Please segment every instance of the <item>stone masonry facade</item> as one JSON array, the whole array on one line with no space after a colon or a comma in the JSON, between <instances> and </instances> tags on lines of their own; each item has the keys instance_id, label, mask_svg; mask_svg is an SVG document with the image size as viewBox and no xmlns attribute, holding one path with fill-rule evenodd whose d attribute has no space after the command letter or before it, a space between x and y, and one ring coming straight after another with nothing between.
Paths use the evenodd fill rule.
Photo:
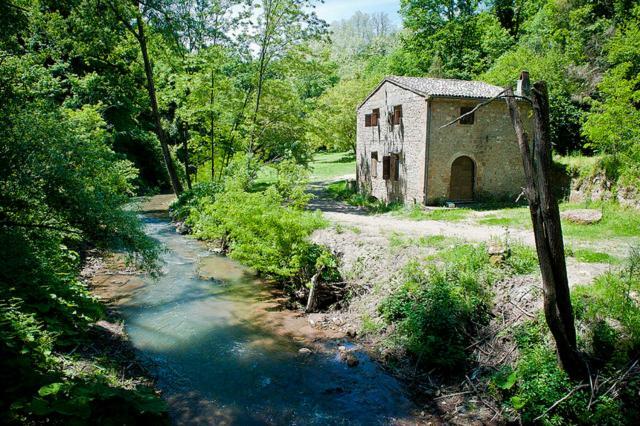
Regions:
<instances>
[{"instance_id":1,"label":"stone masonry facade","mask_svg":"<svg viewBox=\"0 0 640 426\"><path fill-rule=\"evenodd\" d=\"M524 185L524 176L519 149L505 100L495 100L474 112L473 124L457 123L441 128L484 100L478 97L431 95L408 89L386 79L360 106L357 113L357 175L359 189L385 202L399 201L408 204L438 204L451 199L451 185L454 161L461 157L469 157L473 162L473 200L500 199L515 199ZM398 170L392 165L392 176L383 176L383 157L396 154ZM365 116L378 108L381 113L376 126L367 126ZM389 116L397 105L402 106L402 117L399 124L392 125ZM530 109L522 104L521 108L526 130L531 130ZM446 84L456 84L457 80L437 80ZM370 168L377 163L376 172ZM377 155L377 162L371 157Z\"/></svg>"}]
</instances>

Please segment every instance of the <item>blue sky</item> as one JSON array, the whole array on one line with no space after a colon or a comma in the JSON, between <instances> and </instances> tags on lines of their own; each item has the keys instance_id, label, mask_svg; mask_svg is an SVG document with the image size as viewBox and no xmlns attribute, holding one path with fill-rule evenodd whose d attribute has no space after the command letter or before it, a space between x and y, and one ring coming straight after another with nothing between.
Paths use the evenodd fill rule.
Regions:
<instances>
[{"instance_id":1,"label":"blue sky","mask_svg":"<svg viewBox=\"0 0 640 426\"><path fill-rule=\"evenodd\" d=\"M330 22L343 19L347 19L353 15L358 10L369 13L376 12L386 12L390 17L394 23L400 23L400 18L398 14L398 10L400 6L400 0L325 0L324 4L317 4L316 11L319 17L330 23Z\"/></svg>"}]
</instances>

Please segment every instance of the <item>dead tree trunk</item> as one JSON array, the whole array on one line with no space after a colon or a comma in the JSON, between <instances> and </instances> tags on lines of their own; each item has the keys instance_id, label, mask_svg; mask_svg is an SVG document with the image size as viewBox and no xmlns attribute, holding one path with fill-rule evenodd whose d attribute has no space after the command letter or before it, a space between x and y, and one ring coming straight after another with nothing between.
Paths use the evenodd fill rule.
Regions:
<instances>
[{"instance_id":1,"label":"dead tree trunk","mask_svg":"<svg viewBox=\"0 0 640 426\"><path fill-rule=\"evenodd\" d=\"M310 289L306 307L305 312L310 313L315 311L317 306L318 292L318 288L319 283L318 282L322 273L323 269L324 268L320 268L313 276L311 279L311 287Z\"/></svg>"},{"instance_id":2,"label":"dead tree trunk","mask_svg":"<svg viewBox=\"0 0 640 426\"><path fill-rule=\"evenodd\" d=\"M528 136L524 130L518 107L511 88L506 90L506 100L520 149L525 173L526 183L524 194L528 200L543 284L545 318L556 343L560 365L572 379L583 379L587 373L585 364L577 348L575 326L567 275L563 240L558 203L552 193L550 180L551 170L551 146L549 134L549 110L547 86L545 82L536 82L532 91L532 100L534 112L534 125L533 156L529 147Z\"/></svg>"}]
</instances>

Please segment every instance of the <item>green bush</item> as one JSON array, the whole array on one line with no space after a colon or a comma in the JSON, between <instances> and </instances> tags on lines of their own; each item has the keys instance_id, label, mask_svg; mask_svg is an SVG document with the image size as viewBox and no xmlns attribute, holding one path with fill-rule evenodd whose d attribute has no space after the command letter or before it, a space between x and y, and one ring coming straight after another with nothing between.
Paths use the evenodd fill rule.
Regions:
<instances>
[{"instance_id":1,"label":"green bush","mask_svg":"<svg viewBox=\"0 0 640 426\"><path fill-rule=\"evenodd\" d=\"M605 392L611 385L601 386L599 392L592 397L590 387L584 383L582 388L574 389L580 384L572 382L559 366L550 334L542 316L520 326L514 332L520 355L513 371L501 372L494 377L493 382L503 395L507 405L518 413L523 424L532 423L539 417L545 424L560 425L568 424L613 425L636 424L640 412L637 405L638 395L640 391L640 377L629 375L615 392ZM578 287L573 292L573 297L579 342L590 365L591 374L602 383L614 383L636 358L640 350L640 306L634 295L640 290L639 257L637 250L633 250L625 268L604 274L591 285ZM562 398L566 398L552 410L546 411Z\"/></svg>"},{"instance_id":2,"label":"green bush","mask_svg":"<svg viewBox=\"0 0 640 426\"><path fill-rule=\"evenodd\" d=\"M191 225L195 236L202 239L219 241L229 256L254 269L262 275L297 287L308 282L318 269L323 267L323 280L335 281L337 274L337 263L328 250L309 241L309 236L316 230L327 225L319 212L314 213L303 210L310 197L305 191L306 173L302 167L289 162L284 162L277 166L278 174L277 182L262 192L251 192L251 179L246 179L244 169L239 168L224 182L224 187L213 195L194 194L186 207L190 209L187 222Z\"/></svg>"},{"instance_id":3,"label":"green bush","mask_svg":"<svg viewBox=\"0 0 640 426\"><path fill-rule=\"evenodd\" d=\"M467 348L477 328L488 322L491 305L491 287L497 280L513 274L530 273L538 263L532 250L523 246L515 246L503 264L498 266L491 266L485 245L462 244L442 251L430 259L436 263L426 268L415 262L407 265L402 274L402 284L379 305L379 312L387 324L396 324L396 329L391 342L406 350L425 368L436 368L446 371L453 371L466 363L469 352Z\"/></svg>"},{"instance_id":4,"label":"green bush","mask_svg":"<svg viewBox=\"0 0 640 426\"><path fill-rule=\"evenodd\" d=\"M200 208L205 204L213 202L217 193L221 191L223 185L212 182L203 182L193 185L192 189L184 191L172 204L170 208L171 215L174 220L182 221L187 219L191 211Z\"/></svg>"},{"instance_id":5,"label":"green bush","mask_svg":"<svg viewBox=\"0 0 640 426\"><path fill-rule=\"evenodd\" d=\"M404 206L400 203L395 202L387 203L381 201L372 196L359 192L350 188L347 181L340 181L329 184L327 187L327 192L330 197L336 200L343 201L350 205L364 208L371 213L384 213L401 209Z\"/></svg>"}]
</instances>

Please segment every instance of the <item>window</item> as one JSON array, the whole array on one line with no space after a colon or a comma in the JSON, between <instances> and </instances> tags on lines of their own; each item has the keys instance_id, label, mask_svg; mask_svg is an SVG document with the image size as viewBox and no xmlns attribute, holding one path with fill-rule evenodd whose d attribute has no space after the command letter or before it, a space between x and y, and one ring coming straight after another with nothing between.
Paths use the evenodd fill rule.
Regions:
<instances>
[{"instance_id":1,"label":"window","mask_svg":"<svg viewBox=\"0 0 640 426\"><path fill-rule=\"evenodd\" d=\"M371 126L375 127L378 126L378 121L380 118L380 109L374 109L371 115Z\"/></svg>"},{"instance_id":2,"label":"window","mask_svg":"<svg viewBox=\"0 0 640 426\"><path fill-rule=\"evenodd\" d=\"M390 177L390 173L391 157L389 156L384 156L383 159L383 179L387 181Z\"/></svg>"},{"instance_id":3,"label":"window","mask_svg":"<svg viewBox=\"0 0 640 426\"><path fill-rule=\"evenodd\" d=\"M378 126L379 121L380 117L380 110L378 109L374 109L371 114L365 114L365 127L374 127Z\"/></svg>"},{"instance_id":4,"label":"window","mask_svg":"<svg viewBox=\"0 0 640 426\"><path fill-rule=\"evenodd\" d=\"M378 159L378 153L376 152L372 152L371 155L371 176L373 177L377 177Z\"/></svg>"},{"instance_id":5,"label":"window","mask_svg":"<svg viewBox=\"0 0 640 426\"><path fill-rule=\"evenodd\" d=\"M399 181L400 159L400 153L395 154L391 154L383 157L383 179L388 180Z\"/></svg>"},{"instance_id":6,"label":"window","mask_svg":"<svg viewBox=\"0 0 640 426\"><path fill-rule=\"evenodd\" d=\"M475 116L475 112L472 113L468 115L467 115L459 120L459 123L463 125L473 125L474 123ZM460 116L462 116L470 112L475 108L472 107L461 107L460 110Z\"/></svg>"},{"instance_id":7,"label":"window","mask_svg":"<svg viewBox=\"0 0 640 426\"><path fill-rule=\"evenodd\" d=\"M400 158L400 154L391 154L390 167L390 178L395 181L399 180Z\"/></svg>"},{"instance_id":8,"label":"window","mask_svg":"<svg viewBox=\"0 0 640 426\"><path fill-rule=\"evenodd\" d=\"M394 107L392 122L392 125L399 125L401 124L402 114L402 105L398 105Z\"/></svg>"}]
</instances>

